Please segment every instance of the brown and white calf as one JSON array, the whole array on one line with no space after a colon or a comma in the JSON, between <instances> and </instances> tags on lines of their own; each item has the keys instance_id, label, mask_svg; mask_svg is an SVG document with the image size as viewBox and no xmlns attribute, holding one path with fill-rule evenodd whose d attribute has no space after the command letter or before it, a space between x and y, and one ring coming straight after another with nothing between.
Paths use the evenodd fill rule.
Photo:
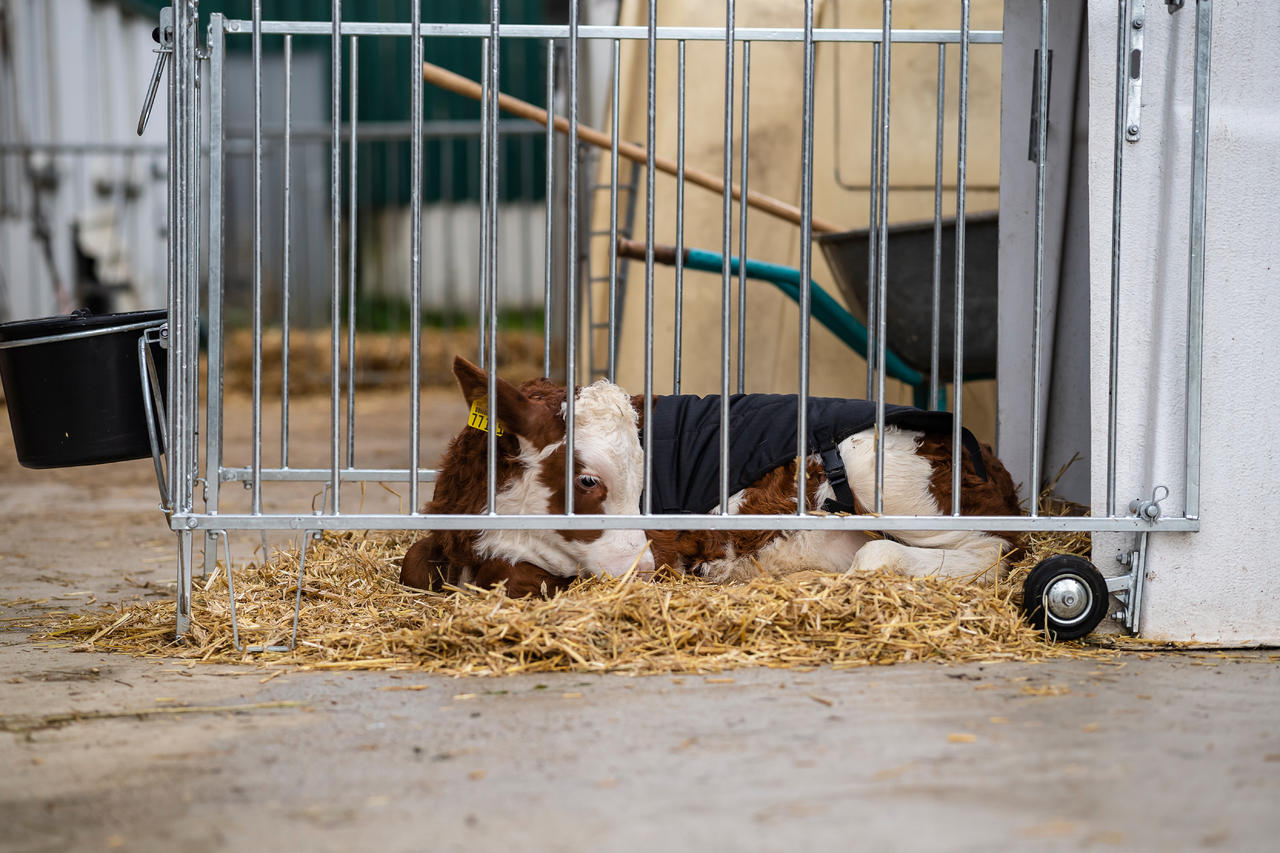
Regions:
<instances>
[{"instance_id":1,"label":"brown and white calf","mask_svg":"<svg viewBox=\"0 0 1280 853\"><path fill-rule=\"evenodd\" d=\"M548 594L583 574L621 574L634 567L642 573L664 564L720 582L808 569L843 572L886 568L914 575L971 576L999 565L1013 538L975 531L899 531L891 538L877 538L857 531L621 530L523 530L435 531L412 546L403 559L401 582L428 590L467 583L488 588L504 581L509 595ZM496 508L499 513L554 514L564 511L566 389L542 378L517 387L499 378L497 384L497 419L502 429L497 442ZM629 396L618 386L601 381L577 390L575 400L574 510L582 514L640 514L644 470L640 420L641 398ZM885 429L884 514L938 516L951 508L951 434L890 426ZM425 513L480 514L486 510L487 432L467 426L453 439L439 467L434 496ZM970 441L963 455L961 512L967 515L1019 515L1017 491L1006 469L987 446ZM730 495L729 512L736 514L779 514L796 512L794 457ZM874 431L864 429L837 442L857 512L862 513L874 488ZM453 368L468 405L487 400L488 374L459 357ZM807 461L807 506L820 506L837 495L816 453ZM655 423L667 398L655 397Z\"/></svg>"}]
</instances>

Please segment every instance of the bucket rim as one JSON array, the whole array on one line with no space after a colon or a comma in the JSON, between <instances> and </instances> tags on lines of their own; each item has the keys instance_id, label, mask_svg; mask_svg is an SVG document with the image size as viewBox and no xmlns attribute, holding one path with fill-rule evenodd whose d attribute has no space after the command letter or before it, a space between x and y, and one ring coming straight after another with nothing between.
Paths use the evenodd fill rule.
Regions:
<instances>
[{"instance_id":1,"label":"bucket rim","mask_svg":"<svg viewBox=\"0 0 1280 853\"><path fill-rule=\"evenodd\" d=\"M109 334L154 328L167 323L168 313L165 309L96 315L66 315L17 321L0 324L0 350L51 343Z\"/></svg>"}]
</instances>

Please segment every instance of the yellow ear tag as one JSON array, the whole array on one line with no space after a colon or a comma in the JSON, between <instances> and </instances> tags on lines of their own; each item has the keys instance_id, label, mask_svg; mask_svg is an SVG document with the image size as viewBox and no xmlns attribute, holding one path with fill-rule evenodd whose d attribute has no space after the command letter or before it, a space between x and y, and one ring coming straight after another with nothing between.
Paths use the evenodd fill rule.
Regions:
<instances>
[{"instance_id":1,"label":"yellow ear tag","mask_svg":"<svg viewBox=\"0 0 1280 853\"><path fill-rule=\"evenodd\" d=\"M488 424L487 409L485 401L481 399L477 399L471 404L468 421L468 426L481 431L487 431ZM505 433L500 423L496 426L496 433L500 437Z\"/></svg>"}]
</instances>

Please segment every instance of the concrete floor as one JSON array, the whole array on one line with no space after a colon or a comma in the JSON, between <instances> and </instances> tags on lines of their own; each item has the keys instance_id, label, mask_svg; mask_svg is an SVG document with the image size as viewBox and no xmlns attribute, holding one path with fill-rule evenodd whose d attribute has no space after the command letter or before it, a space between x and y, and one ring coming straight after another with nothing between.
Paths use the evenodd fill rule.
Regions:
<instances>
[{"instance_id":1,"label":"concrete floor","mask_svg":"<svg viewBox=\"0 0 1280 853\"><path fill-rule=\"evenodd\" d=\"M917 664L847 671L747 670L709 677L538 676L460 680L412 674L292 672L194 665L49 648L31 643L12 618L133 595L170 595L172 542L158 513L149 461L42 473L18 469L6 429L0 432L0 616L0 693L0 852L84 850L708 850L1277 849L1280 822L1280 655L1271 652L1128 655L1110 664L1092 661L947 667ZM98 718L31 730L33 715L286 703L231 711Z\"/></svg>"}]
</instances>

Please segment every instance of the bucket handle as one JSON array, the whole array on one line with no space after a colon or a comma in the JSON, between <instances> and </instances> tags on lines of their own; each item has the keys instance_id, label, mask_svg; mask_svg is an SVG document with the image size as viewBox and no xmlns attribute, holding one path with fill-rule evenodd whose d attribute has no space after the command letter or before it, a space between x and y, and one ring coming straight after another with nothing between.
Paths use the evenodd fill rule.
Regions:
<instances>
[{"instance_id":1,"label":"bucket handle","mask_svg":"<svg viewBox=\"0 0 1280 853\"><path fill-rule=\"evenodd\" d=\"M138 339L138 359L145 416L162 508L166 513L172 510L163 458L167 453L168 446L167 425L167 415L160 389L158 375L149 344L157 343L167 350L168 344L168 324L157 325L145 329ZM160 435L156 431L157 409L159 413Z\"/></svg>"}]
</instances>

